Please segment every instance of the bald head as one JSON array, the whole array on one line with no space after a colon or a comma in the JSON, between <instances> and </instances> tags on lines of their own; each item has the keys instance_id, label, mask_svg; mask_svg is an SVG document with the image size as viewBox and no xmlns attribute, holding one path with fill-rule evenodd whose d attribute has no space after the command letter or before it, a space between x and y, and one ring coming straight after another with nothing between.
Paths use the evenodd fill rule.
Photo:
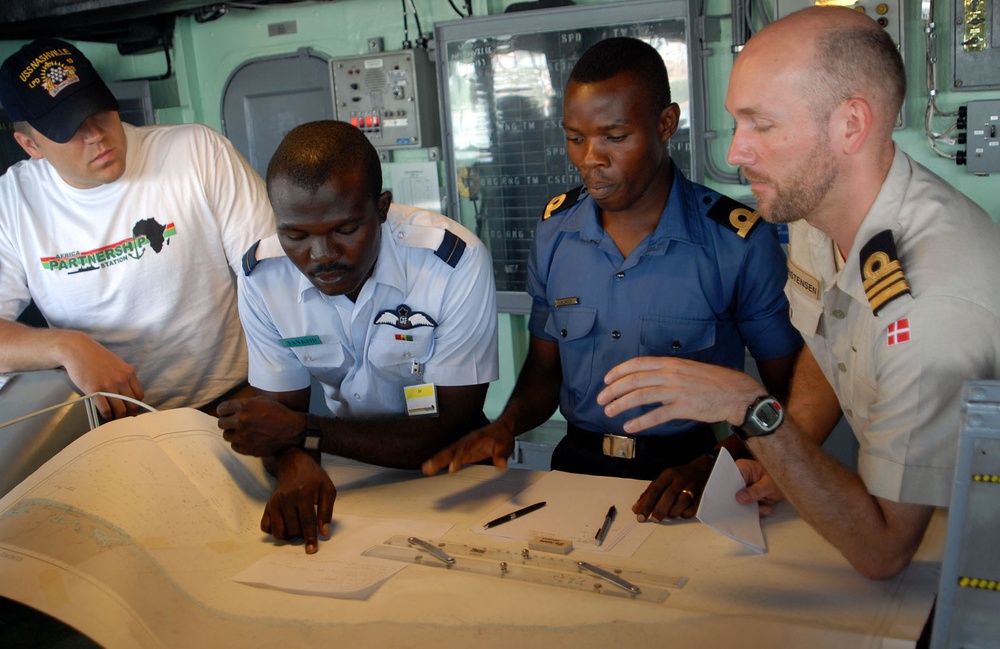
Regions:
<instances>
[{"instance_id":1,"label":"bald head","mask_svg":"<svg viewBox=\"0 0 1000 649\"><path fill-rule=\"evenodd\" d=\"M881 127L891 132L905 96L906 87L905 72L900 54L887 32L868 16L850 9L839 7L813 7L792 14L769 25L752 38L737 59L737 66L743 56L771 58L776 66L775 73L787 73L796 75L802 96L822 120L829 116L834 107L852 97L863 98L871 105Z\"/></svg>"}]
</instances>

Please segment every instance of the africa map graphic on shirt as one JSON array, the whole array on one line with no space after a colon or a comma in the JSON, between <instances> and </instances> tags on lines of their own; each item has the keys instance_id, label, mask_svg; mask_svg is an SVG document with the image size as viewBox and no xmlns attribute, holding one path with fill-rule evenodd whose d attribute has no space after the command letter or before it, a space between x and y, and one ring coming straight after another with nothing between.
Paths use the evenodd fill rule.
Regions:
<instances>
[{"instance_id":1,"label":"africa map graphic on shirt","mask_svg":"<svg viewBox=\"0 0 1000 649\"><path fill-rule=\"evenodd\" d=\"M65 270L70 274L99 269L141 258L150 247L156 255L162 251L164 244L169 245L171 237L177 234L173 221L164 226L159 224L153 217L137 221L132 229L132 236L92 250L61 253L40 259L43 269L56 271Z\"/></svg>"}]
</instances>

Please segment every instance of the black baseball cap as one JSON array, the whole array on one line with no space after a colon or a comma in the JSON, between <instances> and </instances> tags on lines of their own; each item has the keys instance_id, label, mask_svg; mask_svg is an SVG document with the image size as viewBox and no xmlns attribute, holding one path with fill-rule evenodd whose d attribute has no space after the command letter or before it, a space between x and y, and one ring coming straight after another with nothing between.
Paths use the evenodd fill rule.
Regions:
<instances>
[{"instance_id":1,"label":"black baseball cap","mask_svg":"<svg viewBox=\"0 0 1000 649\"><path fill-rule=\"evenodd\" d=\"M119 103L86 57L74 45L58 39L40 39L24 46L5 60L0 68L0 103L11 121L25 121L46 137L58 143L67 143L86 119L99 112L119 110Z\"/></svg>"}]
</instances>

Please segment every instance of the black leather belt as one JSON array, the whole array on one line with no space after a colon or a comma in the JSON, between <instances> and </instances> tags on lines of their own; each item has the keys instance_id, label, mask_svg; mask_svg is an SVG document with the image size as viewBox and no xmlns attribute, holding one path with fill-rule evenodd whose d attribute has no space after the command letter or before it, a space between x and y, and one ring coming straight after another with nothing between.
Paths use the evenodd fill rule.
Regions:
<instances>
[{"instance_id":1,"label":"black leather belt","mask_svg":"<svg viewBox=\"0 0 1000 649\"><path fill-rule=\"evenodd\" d=\"M705 425L674 435L642 435L630 436L599 433L580 428L567 423L567 438L570 443L582 450L619 459L661 463L665 466L674 466L687 463L712 449L716 443L716 438L710 426Z\"/></svg>"}]
</instances>

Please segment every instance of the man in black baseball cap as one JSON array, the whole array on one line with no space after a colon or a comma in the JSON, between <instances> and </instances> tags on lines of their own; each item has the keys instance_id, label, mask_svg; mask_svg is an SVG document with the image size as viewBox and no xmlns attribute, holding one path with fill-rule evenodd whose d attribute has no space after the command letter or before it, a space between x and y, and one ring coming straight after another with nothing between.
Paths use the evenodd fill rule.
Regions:
<instances>
[{"instance_id":1,"label":"man in black baseball cap","mask_svg":"<svg viewBox=\"0 0 1000 649\"><path fill-rule=\"evenodd\" d=\"M0 68L0 102L13 122L23 121L55 143L67 143L86 119L99 112L119 110L119 105L112 93L85 56L71 44L57 39L41 39L28 44L9 57Z\"/></svg>"},{"instance_id":2,"label":"man in black baseball cap","mask_svg":"<svg viewBox=\"0 0 1000 649\"><path fill-rule=\"evenodd\" d=\"M0 178L0 373L60 367L83 394L111 393L128 399L97 397L94 402L105 420L135 412L134 398L160 409L187 406L214 412L214 402L248 391L246 349L237 311L235 277L243 253L253 242L273 234L274 222L262 180L221 134L200 124L132 126L121 121L118 102L85 56L71 43L45 38L25 45L0 64L0 102L13 123L13 137L31 158L14 164ZM33 300L50 327L35 329L15 320Z\"/></svg>"}]
</instances>

